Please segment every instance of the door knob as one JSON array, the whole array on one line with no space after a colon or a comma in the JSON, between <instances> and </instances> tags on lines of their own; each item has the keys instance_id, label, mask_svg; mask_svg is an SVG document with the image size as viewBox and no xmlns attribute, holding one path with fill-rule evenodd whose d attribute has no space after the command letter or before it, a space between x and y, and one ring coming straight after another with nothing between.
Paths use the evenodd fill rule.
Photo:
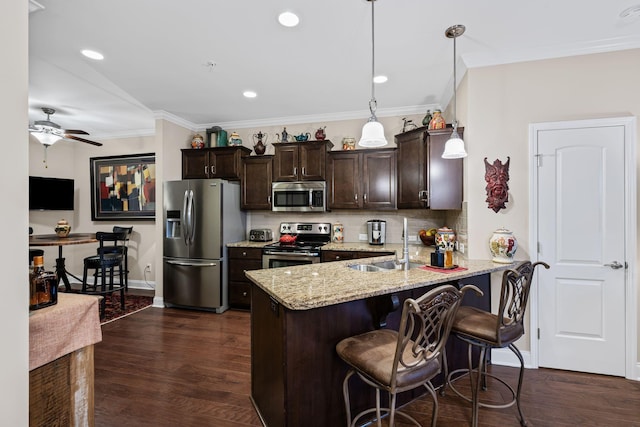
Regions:
<instances>
[{"instance_id":1,"label":"door knob","mask_svg":"<svg viewBox=\"0 0 640 427\"><path fill-rule=\"evenodd\" d=\"M613 263L608 264L604 264L604 266L607 266L613 268L611 269L616 269L616 270L624 267L625 266L621 264L616 261L611 262Z\"/></svg>"}]
</instances>

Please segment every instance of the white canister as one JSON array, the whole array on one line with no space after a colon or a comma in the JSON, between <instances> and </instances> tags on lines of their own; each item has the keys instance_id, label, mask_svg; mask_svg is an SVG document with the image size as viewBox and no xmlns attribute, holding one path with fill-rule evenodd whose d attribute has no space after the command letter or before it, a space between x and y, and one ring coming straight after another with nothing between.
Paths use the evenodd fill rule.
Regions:
<instances>
[{"instance_id":1,"label":"white canister","mask_svg":"<svg viewBox=\"0 0 640 427\"><path fill-rule=\"evenodd\" d=\"M332 238L332 242L337 243L343 243L344 241L344 228L342 224L340 223L335 223L334 225L333 223Z\"/></svg>"},{"instance_id":2,"label":"white canister","mask_svg":"<svg viewBox=\"0 0 640 427\"><path fill-rule=\"evenodd\" d=\"M517 241L512 232L504 228L496 229L489 241L490 250L493 256L493 262L504 263L512 263L514 260L514 255L517 249Z\"/></svg>"}]
</instances>

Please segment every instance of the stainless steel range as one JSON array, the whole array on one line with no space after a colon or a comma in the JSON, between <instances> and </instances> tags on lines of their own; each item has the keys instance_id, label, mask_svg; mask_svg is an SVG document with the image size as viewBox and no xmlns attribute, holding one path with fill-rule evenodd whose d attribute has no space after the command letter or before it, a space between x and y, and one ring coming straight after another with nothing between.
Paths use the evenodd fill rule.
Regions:
<instances>
[{"instance_id":1,"label":"stainless steel range","mask_svg":"<svg viewBox=\"0 0 640 427\"><path fill-rule=\"evenodd\" d=\"M292 223L284 222L280 224L280 238L277 242L264 246L262 260L264 269L305 264L320 263L320 248L331 240L331 223L306 223L300 222Z\"/></svg>"}]
</instances>

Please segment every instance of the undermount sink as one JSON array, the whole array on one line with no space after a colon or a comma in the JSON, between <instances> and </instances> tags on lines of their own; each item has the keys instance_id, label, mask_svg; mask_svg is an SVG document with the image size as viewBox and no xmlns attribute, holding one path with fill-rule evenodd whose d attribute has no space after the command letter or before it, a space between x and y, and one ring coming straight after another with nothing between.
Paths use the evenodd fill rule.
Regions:
<instances>
[{"instance_id":1,"label":"undermount sink","mask_svg":"<svg viewBox=\"0 0 640 427\"><path fill-rule=\"evenodd\" d=\"M367 272L381 272L395 270L402 270L404 266L402 265L396 265L395 261L390 260L369 264L355 264L349 265L349 268L360 271ZM411 262L409 264L409 269L417 268L425 264L422 263Z\"/></svg>"}]
</instances>

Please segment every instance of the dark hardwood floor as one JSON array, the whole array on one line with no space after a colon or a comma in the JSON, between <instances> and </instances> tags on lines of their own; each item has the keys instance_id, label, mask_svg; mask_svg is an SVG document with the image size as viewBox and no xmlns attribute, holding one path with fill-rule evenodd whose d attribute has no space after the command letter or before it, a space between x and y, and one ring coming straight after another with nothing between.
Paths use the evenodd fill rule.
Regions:
<instances>
[{"instance_id":1,"label":"dark hardwood floor","mask_svg":"<svg viewBox=\"0 0 640 427\"><path fill-rule=\"evenodd\" d=\"M174 309L150 308L103 326L103 341L95 346L95 415L97 427L145 426L216 426L261 426L260 421L250 402L250 313L231 310L221 314ZM544 369L526 371L522 397L523 411L530 426L640 426L640 383L621 378ZM468 404L449 391L439 402L438 426L448 427L469 425L471 411ZM480 409L480 426L519 426L516 408L498 410ZM406 406L405 410L414 416L425 426L430 425L432 403L430 398L424 397ZM492 371L515 382L518 369L494 366ZM489 384L489 394L500 394L500 389ZM307 426L315 426L310 419Z\"/></svg>"}]
</instances>

